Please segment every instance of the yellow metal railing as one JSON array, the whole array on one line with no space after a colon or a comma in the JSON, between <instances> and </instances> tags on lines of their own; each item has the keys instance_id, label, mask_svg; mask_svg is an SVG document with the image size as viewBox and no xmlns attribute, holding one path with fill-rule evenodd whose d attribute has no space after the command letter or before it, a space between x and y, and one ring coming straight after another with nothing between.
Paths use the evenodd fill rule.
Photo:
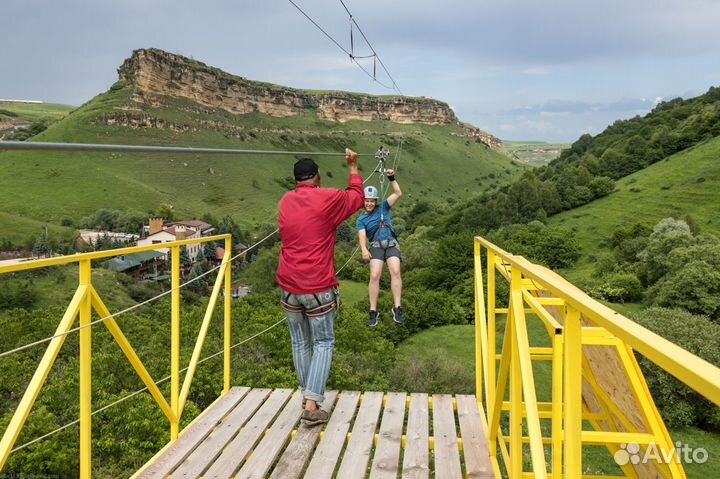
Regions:
<instances>
[{"instance_id":1,"label":"yellow metal railing","mask_svg":"<svg viewBox=\"0 0 720 479\"><path fill-rule=\"evenodd\" d=\"M638 352L716 404L720 406L720 369L646 329L596 301L552 271L506 252L483 238L476 236L474 244L475 283L476 393L479 406L484 406L488 442L496 476L501 477L501 464L510 478L583 478L582 451L583 445L603 445L614 455L626 444L653 445L660 451L674 451L674 445L655 405L634 354ZM652 460L641 464L618 464L625 477L661 477L684 478L685 474L679 460ZM548 361L551 366L551 402L539 402L533 363L537 361ZM547 332L549 347L532 347L528 335L528 320L539 320ZM507 282L509 291L507 307L497 307L497 275ZM497 350L498 329L504 323L501 350ZM529 448L530 471L525 456L526 444ZM583 430L584 420L595 430ZM501 417L508 417L508 426L504 428Z\"/></svg>"},{"instance_id":2,"label":"yellow metal railing","mask_svg":"<svg viewBox=\"0 0 720 479\"><path fill-rule=\"evenodd\" d=\"M137 247L133 247L29 261L0 267L0 274L78 263L79 267L79 285L46 350L0 442L0 471L3 468L58 355L68 334L72 332L75 319L79 317L80 352L80 478L91 477L91 419L92 411L91 378L92 325L101 322L105 325L170 423L170 441L177 440L182 415L220 291L224 286L224 379L223 394L230 390L231 298L231 235L220 235ZM168 402L147 370L92 284L91 261L123 255L166 248L171 250L171 371L170 402ZM180 384L180 250L182 246L223 240L225 247L225 254L217 273L217 278L198 335L184 381ZM103 319L93 323L91 319L93 310Z\"/></svg>"}]
</instances>

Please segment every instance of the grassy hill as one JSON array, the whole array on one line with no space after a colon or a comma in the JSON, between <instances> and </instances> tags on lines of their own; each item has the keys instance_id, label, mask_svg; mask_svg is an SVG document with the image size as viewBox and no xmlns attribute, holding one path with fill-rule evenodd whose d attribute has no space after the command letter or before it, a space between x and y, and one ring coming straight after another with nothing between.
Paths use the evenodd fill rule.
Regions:
<instances>
[{"instance_id":1,"label":"grassy hill","mask_svg":"<svg viewBox=\"0 0 720 479\"><path fill-rule=\"evenodd\" d=\"M461 125L439 126L358 121L339 123L320 120L312 111L294 117L278 118L257 113L238 115L197 105L184 99L166 97L163 108L131 101L132 87L118 83L107 92L96 97L33 139L37 141L231 148L259 150L322 151L342 152L347 146L361 153L374 153L381 144L392 151L388 164L395 162L402 143L398 176L409 204L420 198L434 201L467 196L499 186L517 177L525 167L482 144L465 137ZM284 183L291 175L294 158L261 156L207 157L191 155L1 152L0 169L11 173L0 178L0 240L25 235L14 226L22 220L54 224L75 222L103 207L148 215L162 203L171 204L178 217L199 217L208 212L216 217L231 215L240 225L249 226L274 222L277 202L286 190ZM343 155L336 158L318 157L324 186L343 187L347 178ZM138 110L166 127L158 128L130 125L108 124L106 117L130 109ZM374 158L361 159L362 174L366 176L375 168ZM228 128L243 132L229 135Z\"/></svg>"},{"instance_id":2,"label":"grassy hill","mask_svg":"<svg viewBox=\"0 0 720 479\"><path fill-rule=\"evenodd\" d=\"M59 120L76 108L75 106L49 103L26 103L6 102L0 101L0 123L9 123L14 124L29 123L40 120Z\"/></svg>"},{"instance_id":3,"label":"grassy hill","mask_svg":"<svg viewBox=\"0 0 720 479\"><path fill-rule=\"evenodd\" d=\"M587 276L592 270L595 256L604 250L606 241L618 227L641 222L651 227L664 217L684 218L689 215L696 221L702 231L720 235L720 162L720 136L663 160L618 181L614 192L607 196L575 209L550 217L548 223L552 225L560 224L572 227L581 244L582 256L578 263L568 274L572 278Z\"/></svg>"}]
</instances>

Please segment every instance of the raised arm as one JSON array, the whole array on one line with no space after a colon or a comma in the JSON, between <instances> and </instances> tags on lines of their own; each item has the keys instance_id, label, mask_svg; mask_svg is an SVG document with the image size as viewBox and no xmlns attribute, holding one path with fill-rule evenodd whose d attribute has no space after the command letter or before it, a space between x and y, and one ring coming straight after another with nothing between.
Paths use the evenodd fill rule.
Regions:
<instances>
[{"instance_id":1,"label":"raised arm","mask_svg":"<svg viewBox=\"0 0 720 479\"><path fill-rule=\"evenodd\" d=\"M395 203L399 200L402 195L402 192L398 183L395 177L393 169L387 169L386 174L388 178L393 189L393 193L388 197L386 201L388 202L389 207L393 207Z\"/></svg>"}]
</instances>

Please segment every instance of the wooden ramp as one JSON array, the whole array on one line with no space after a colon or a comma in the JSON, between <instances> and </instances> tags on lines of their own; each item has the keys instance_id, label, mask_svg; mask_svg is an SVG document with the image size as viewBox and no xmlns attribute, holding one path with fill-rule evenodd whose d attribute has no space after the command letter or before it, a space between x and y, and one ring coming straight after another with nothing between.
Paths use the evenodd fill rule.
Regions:
<instances>
[{"instance_id":1,"label":"wooden ramp","mask_svg":"<svg viewBox=\"0 0 720 479\"><path fill-rule=\"evenodd\" d=\"M316 479L336 477L344 479L349 478L494 478L487 443L475 397L468 395L440 395L370 392L328 392L323 407L331 414L328 424L309 428L302 425L299 420L302 412L300 392L287 389L255 389L237 387L232 389L199 417L176 441L142 468L134 477L143 478L263 478L293 479L302 477Z\"/></svg>"}]
</instances>

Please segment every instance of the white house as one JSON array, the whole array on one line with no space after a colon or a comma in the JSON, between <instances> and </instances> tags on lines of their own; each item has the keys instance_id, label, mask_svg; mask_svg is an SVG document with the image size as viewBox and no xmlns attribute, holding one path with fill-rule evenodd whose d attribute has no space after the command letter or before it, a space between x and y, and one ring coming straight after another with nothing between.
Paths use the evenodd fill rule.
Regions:
<instances>
[{"instance_id":1,"label":"white house","mask_svg":"<svg viewBox=\"0 0 720 479\"><path fill-rule=\"evenodd\" d=\"M149 225L146 229L148 236L137 241L138 246L162 244L164 243L188 239L194 239L210 235L214 229L211 225L201 221L195 220L179 222L165 225L162 218L150 218ZM191 262L196 262L198 256L202 253L204 246L203 242L186 246ZM164 254L167 259L168 248L157 249Z\"/></svg>"}]
</instances>

